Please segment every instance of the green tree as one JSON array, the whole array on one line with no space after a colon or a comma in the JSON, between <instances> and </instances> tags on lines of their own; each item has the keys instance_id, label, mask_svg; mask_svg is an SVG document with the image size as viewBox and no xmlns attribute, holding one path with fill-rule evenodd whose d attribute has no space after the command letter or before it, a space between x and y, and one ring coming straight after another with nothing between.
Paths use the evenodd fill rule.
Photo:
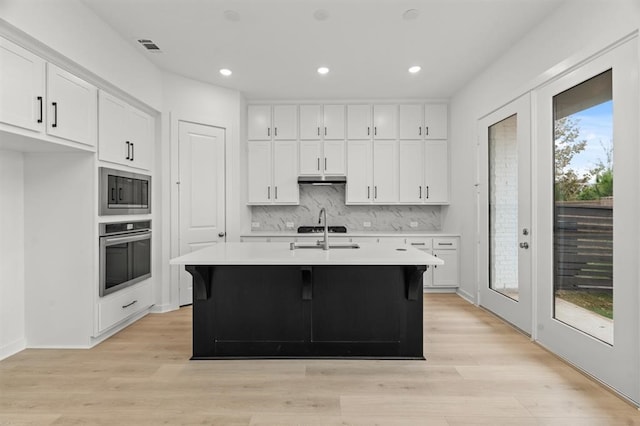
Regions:
<instances>
[{"instance_id":1,"label":"green tree","mask_svg":"<svg viewBox=\"0 0 640 426\"><path fill-rule=\"evenodd\" d=\"M574 170L570 167L573 157L584 150L587 144L586 140L579 140L580 131L579 124L579 119L569 116L555 120L554 127L555 151L555 199L559 201L576 200L581 192L585 189L592 175L589 173L585 173L581 176Z\"/></svg>"},{"instance_id":2,"label":"green tree","mask_svg":"<svg viewBox=\"0 0 640 426\"><path fill-rule=\"evenodd\" d=\"M610 142L608 146L604 145L601 140L600 144L606 156L605 162L603 162L601 158L598 163L591 173L595 178L595 182L585 187L577 197L581 200L596 200L605 197L613 196L613 143Z\"/></svg>"}]
</instances>

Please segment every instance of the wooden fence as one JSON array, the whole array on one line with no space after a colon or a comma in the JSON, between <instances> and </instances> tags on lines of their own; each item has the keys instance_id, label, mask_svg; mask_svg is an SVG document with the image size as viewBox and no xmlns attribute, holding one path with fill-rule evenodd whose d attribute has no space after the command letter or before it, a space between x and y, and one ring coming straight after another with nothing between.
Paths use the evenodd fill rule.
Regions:
<instances>
[{"instance_id":1,"label":"wooden fence","mask_svg":"<svg viewBox=\"0 0 640 426\"><path fill-rule=\"evenodd\" d=\"M613 286L613 206L593 204L557 202L555 206L555 230L554 234L555 276L555 289L573 290L580 289L589 289L612 290Z\"/></svg>"}]
</instances>

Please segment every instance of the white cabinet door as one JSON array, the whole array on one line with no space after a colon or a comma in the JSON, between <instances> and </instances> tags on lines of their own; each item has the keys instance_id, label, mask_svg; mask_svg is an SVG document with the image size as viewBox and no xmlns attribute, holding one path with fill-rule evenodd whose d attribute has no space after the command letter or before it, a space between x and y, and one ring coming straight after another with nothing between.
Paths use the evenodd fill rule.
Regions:
<instances>
[{"instance_id":1,"label":"white cabinet door","mask_svg":"<svg viewBox=\"0 0 640 426\"><path fill-rule=\"evenodd\" d=\"M458 269L458 254L457 250L441 250L433 249L433 255L443 260L446 264L434 266L433 271L433 278L432 287L455 287L459 286Z\"/></svg>"},{"instance_id":2,"label":"white cabinet door","mask_svg":"<svg viewBox=\"0 0 640 426\"><path fill-rule=\"evenodd\" d=\"M130 144L130 154L131 166L147 170L151 170L153 150L152 151L153 140L152 117L147 114L132 107L128 108L128 120L127 127L128 133L127 137Z\"/></svg>"},{"instance_id":3,"label":"white cabinet door","mask_svg":"<svg viewBox=\"0 0 640 426\"><path fill-rule=\"evenodd\" d=\"M31 130L40 131L44 130L45 61L28 51L3 38L0 38L0 122Z\"/></svg>"},{"instance_id":4,"label":"white cabinet door","mask_svg":"<svg viewBox=\"0 0 640 426\"><path fill-rule=\"evenodd\" d=\"M373 130L374 139L382 140L387 139L397 139L397 125L398 105L374 105L373 109L374 125L374 132Z\"/></svg>"},{"instance_id":5,"label":"white cabinet door","mask_svg":"<svg viewBox=\"0 0 640 426\"><path fill-rule=\"evenodd\" d=\"M375 141L373 144L373 181L374 185L373 192L373 199L375 203L385 204L398 202L398 167L397 141Z\"/></svg>"},{"instance_id":6,"label":"white cabinet door","mask_svg":"<svg viewBox=\"0 0 640 426\"><path fill-rule=\"evenodd\" d=\"M322 163L322 142L319 140L301 140L299 147L300 150L299 155L299 174L307 176L316 176L322 174L321 161Z\"/></svg>"},{"instance_id":7,"label":"white cabinet door","mask_svg":"<svg viewBox=\"0 0 640 426\"><path fill-rule=\"evenodd\" d=\"M324 162L323 166L325 175L345 175L345 144L344 140L324 140Z\"/></svg>"},{"instance_id":8,"label":"white cabinet door","mask_svg":"<svg viewBox=\"0 0 640 426\"><path fill-rule=\"evenodd\" d=\"M399 110L399 138L402 140L423 139L423 106L416 104L408 104L406 105L400 105Z\"/></svg>"},{"instance_id":9,"label":"white cabinet door","mask_svg":"<svg viewBox=\"0 0 640 426\"><path fill-rule=\"evenodd\" d=\"M271 197L271 176L272 170L271 141L256 141L248 143L248 202L251 204L270 204L272 200Z\"/></svg>"},{"instance_id":10,"label":"white cabinet door","mask_svg":"<svg viewBox=\"0 0 640 426\"><path fill-rule=\"evenodd\" d=\"M51 64L47 64L47 133L53 136L88 145L95 146L97 137L97 88L68 72L61 69Z\"/></svg>"},{"instance_id":11,"label":"white cabinet door","mask_svg":"<svg viewBox=\"0 0 640 426\"><path fill-rule=\"evenodd\" d=\"M437 204L448 203L449 199L449 192L448 183L449 179L448 160L448 148L446 140L439 140L435 141L425 141L425 189L423 192L423 198L426 203L432 203Z\"/></svg>"},{"instance_id":12,"label":"white cabinet door","mask_svg":"<svg viewBox=\"0 0 640 426\"><path fill-rule=\"evenodd\" d=\"M448 116L446 104L427 104L425 107L424 135L426 139L447 139Z\"/></svg>"},{"instance_id":13,"label":"white cabinet door","mask_svg":"<svg viewBox=\"0 0 640 426\"><path fill-rule=\"evenodd\" d=\"M423 186L424 180L423 170L424 164L423 141L419 140L401 140L399 143L399 202L405 203L421 204L424 190Z\"/></svg>"},{"instance_id":14,"label":"white cabinet door","mask_svg":"<svg viewBox=\"0 0 640 426\"><path fill-rule=\"evenodd\" d=\"M126 127L128 111L128 107L126 103L100 90L99 97L99 121L98 125L99 139L98 155L100 160L122 164L126 165L130 165L130 143L128 144Z\"/></svg>"},{"instance_id":15,"label":"white cabinet door","mask_svg":"<svg viewBox=\"0 0 640 426\"><path fill-rule=\"evenodd\" d=\"M324 105L324 110L323 114L324 122L324 140L343 140L345 137L345 105Z\"/></svg>"},{"instance_id":16,"label":"white cabinet door","mask_svg":"<svg viewBox=\"0 0 640 426\"><path fill-rule=\"evenodd\" d=\"M347 105L347 134L349 140L362 140L371 138L371 107L368 105Z\"/></svg>"},{"instance_id":17,"label":"white cabinet door","mask_svg":"<svg viewBox=\"0 0 640 426\"><path fill-rule=\"evenodd\" d=\"M298 120L297 113L297 105L278 105L273 107L273 132L272 132L274 140L297 140L297 124Z\"/></svg>"},{"instance_id":18,"label":"white cabinet door","mask_svg":"<svg viewBox=\"0 0 640 426\"><path fill-rule=\"evenodd\" d=\"M371 141L357 141L351 140L347 142L347 173L346 196L346 204L367 204L371 203L372 197L372 152Z\"/></svg>"},{"instance_id":19,"label":"white cabinet door","mask_svg":"<svg viewBox=\"0 0 640 426\"><path fill-rule=\"evenodd\" d=\"M268 105L248 105L248 114L247 118L248 122L248 140L271 140L271 107Z\"/></svg>"},{"instance_id":20,"label":"white cabinet door","mask_svg":"<svg viewBox=\"0 0 640 426\"><path fill-rule=\"evenodd\" d=\"M299 119L300 135L300 140L320 140L323 131L321 107L320 105L300 105Z\"/></svg>"},{"instance_id":21,"label":"white cabinet door","mask_svg":"<svg viewBox=\"0 0 640 426\"><path fill-rule=\"evenodd\" d=\"M297 204L299 201L299 186L297 181L298 171L297 159L298 160L297 141L273 141L273 188L272 200L274 203L289 204Z\"/></svg>"}]
</instances>

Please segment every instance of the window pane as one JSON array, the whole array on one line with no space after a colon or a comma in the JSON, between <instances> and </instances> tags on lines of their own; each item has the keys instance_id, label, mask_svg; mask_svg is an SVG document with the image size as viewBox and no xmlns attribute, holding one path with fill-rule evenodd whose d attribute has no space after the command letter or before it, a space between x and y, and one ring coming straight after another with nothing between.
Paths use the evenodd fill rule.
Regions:
<instances>
[{"instance_id":1,"label":"window pane","mask_svg":"<svg viewBox=\"0 0 640 426\"><path fill-rule=\"evenodd\" d=\"M610 70L555 96L553 100L554 112L554 160L555 164L554 195L554 318L613 345L613 119L612 74Z\"/></svg>"},{"instance_id":2,"label":"window pane","mask_svg":"<svg viewBox=\"0 0 640 426\"><path fill-rule=\"evenodd\" d=\"M489 127L489 215L490 253L489 257L490 267L489 285L491 289L515 300L519 299L518 284L518 157L517 134L517 115L513 115Z\"/></svg>"}]
</instances>

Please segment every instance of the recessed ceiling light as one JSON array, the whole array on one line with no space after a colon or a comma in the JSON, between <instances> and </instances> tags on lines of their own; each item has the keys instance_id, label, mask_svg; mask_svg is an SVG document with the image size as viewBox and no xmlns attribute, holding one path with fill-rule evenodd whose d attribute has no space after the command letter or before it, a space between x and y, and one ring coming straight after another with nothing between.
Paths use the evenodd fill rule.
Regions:
<instances>
[{"instance_id":1,"label":"recessed ceiling light","mask_svg":"<svg viewBox=\"0 0 640 426\"><path fill-rule=\"evenodd\" d=\"M403 20L412 20L416 19L419 15L419 10L415 9L407 9L402 15Z\"/></svg>"},{"instance_id":2,"label":"recessed ceiling light","mask_svg":"<svg viewBox=\"0 0 640 426\"><path fill-rule=\"evenodd\" d=\"M421 67L416 65L417 66L411 66L408 70L409 72L413 74L418 73L421 69Z\"/></svg>"},{"instance_id":3,"label":"recessed ceiling light","mask_svg":"<svg viewBox=\"0 0 640 426\"><path fill-rule=\"evenodd\" d=\"M320 21L324 21L328 19L329 15L328 11L327 11L323 9L319 9L315 11L314 11L313 15L316 20Z\"/></svg>"},{"instance_id":4,"label":"recessed ceiling light","mask_svg":"<svg viewBox=\"0 0 640 426\"><path fill-rule=\"evenodd\" d=\"M240 20L240 15L237 11L233 10L225 10L223 13L224 17L229 21L236 22Z\"/></svg>"},{"instance_id":5,"label":"recessed ceiling light","mask_svg":"<svg viewBox=\"0 0 640 426\"><path fill-rule=\"evenodd\" d=\"M322 75L324 75L328 73L329 72L329 68L325 67L319 67L317 70L318 73Z\"/></svg>"},{"instance_id":6,"label":"recessed ceiling light","mask_svg":"<svg viewBox=\"0 0 640 426\"><path fill-rule=\"evenodd\" d=\"M220 74L226 77L230 76L232 73L233 72L229 69L224 68L219 70Z\"/></svg>"}]
</instances>

